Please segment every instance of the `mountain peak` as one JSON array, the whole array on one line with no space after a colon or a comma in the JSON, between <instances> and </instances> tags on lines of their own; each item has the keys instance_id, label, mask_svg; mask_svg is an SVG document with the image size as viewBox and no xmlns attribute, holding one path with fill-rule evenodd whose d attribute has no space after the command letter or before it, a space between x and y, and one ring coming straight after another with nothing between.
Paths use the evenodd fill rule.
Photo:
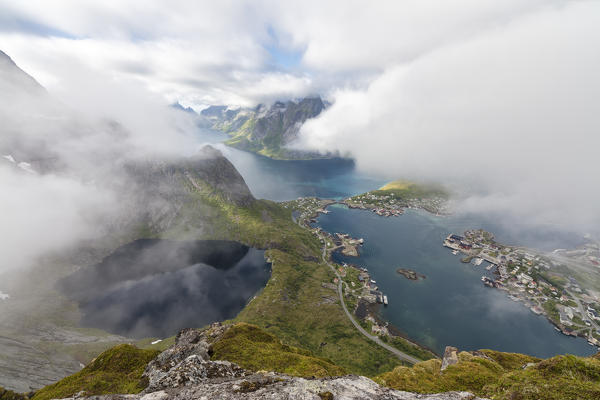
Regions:
<instances>
[{"instance_id":1,"label":"mountain peak","mask_svg":"<svg viewBox=\"0 0 600 400\"><path fill-rule=\"evenodd\" d=\"M13 93L18 94L24 92L28 94L38 94L45 93L45 89L31 76L24 71L4 52L0 49L0 89L5 93Z\"/></svg>"}]
</instances>

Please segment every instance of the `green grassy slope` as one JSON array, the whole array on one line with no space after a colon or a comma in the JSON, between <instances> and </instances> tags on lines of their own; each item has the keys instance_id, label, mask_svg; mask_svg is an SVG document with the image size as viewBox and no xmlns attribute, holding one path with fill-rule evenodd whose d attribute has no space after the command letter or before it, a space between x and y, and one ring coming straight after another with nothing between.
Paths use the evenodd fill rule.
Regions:
<instances>
[{"instance_id":1,"label":"green grassy slope","mask_svg":"<svg viewBox=\"0 0 600 400\"><path fill-rule=\"evenodd\" d=\"M369 192L376 195L392 195L396 198L401 199L426 198L436 197L447 198L448 194L441 186L430 184L418 184L413 182L401 180L397 180L389 183L377 190Z\"/></svg>"},{"instance_id":2,"label":"green grassy slope","mask_svg":"<svg viewBox=\"0 0 600 400\"><path fill-rule=\"evenodd\" d=\"M320 243L311 233L292 222L291 211L272 201L259 200L247 207L240 207L227 202L216 192L209 188L204 189L190 188L197 201L189 202L181 211L178 224L162 236L173 239L223 239L236 240L255 247L268 249L267 255L272 262L272 276L264 289L246 307L234 321L252 323L276 335L286 344L310 350L317 356L333 360L338 365L353 373L372 376L390 369L399 364L399 360L388 352L364 338L352 325L345 315L334 291L320 286L324 282L331 282L334 276L327 266L320 261ZM196 226L193 221L203 221L202 227Z\"/></svg>"},{"instance_id":3,"label":"green grassy slope","mask_svg":"<svg viewBox=\"0 0 600 400\"><path fill-rule=\"evenodd\" d=\"M596 357L577 357L570 355L562 355L543 360L521 354L511 353L504 353L488 350L481 350L487 358L477 357L465 352L459 353L459 363L449 366L445 371L440 371L441 361L431 360L416 364L413 368L399 367L376 378L377 382L396 389L424 393L432 393L457 390L469 391L483 397L501 400L555 400L596 399L600 398L600 360Z\"/></svg>"},{"instance_id":4,"label":"green grassy slope","mask_svg":"<svg viewBox=\"0 0 600 400\"><path fill-rule=\"evenodd\" d=\"M138 393L146 387L147 383L142 377L145 367L160 352L151 350L143 350L127 344L122 344L105 351L86 367L77 373L63 379L36 392L33 399L40 400L69 397L81 391L85 391L89 395L128 393Z\"/></svg>"},{"instance_id":5,"label":"green grassy slope","mask_svg":"<svg viewBox=\"0 0 600 400\"><path fill-rule=\"evenodd\" d=\"M247 369L255 371L266 370L285 373L290 375L308 377L321 377L343 375L347 372L343 368L334 365L331 361L315 357L310 351L283 344L278 338L256 326L244 323L238 323L231 326L219 340L211 345L212 359L231 361Z\"/></svg>"},{"instance_id":6,"label":"green grassy slope","mask_svg":"<svg viewBox=\"0 0 600 400\"><path fill-rule=\"evenodd\" d=\"M0 400L26 400L30 398L28 396L24 394L16 393L10 390L7 390L0 386Z\"/></svg>"}]
</instances>

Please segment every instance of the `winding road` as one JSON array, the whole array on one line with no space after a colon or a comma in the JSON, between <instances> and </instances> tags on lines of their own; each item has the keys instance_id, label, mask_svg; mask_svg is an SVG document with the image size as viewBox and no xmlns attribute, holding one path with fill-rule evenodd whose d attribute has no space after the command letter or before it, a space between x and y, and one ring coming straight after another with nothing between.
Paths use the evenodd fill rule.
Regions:
<instances>
[{"instance_id":1,"label":"winding road","mask_svg":"<svg viewBox=\"0 0 600 400\"><path fill-rule=\"evenodd\" d=\"M381 340L379 337L369 334L354 318L347 308L343 296L343 280L334 266L328 261L326 256L327 246L327 239L318 234L318 236L323 242L322 260L332 270L338 279L338 293L343 310L350 321L360 333L383 348L392 353L400 359L411 364L415 364L422 361L389 345ZM301 227L306 228L299 220L292 215L292 221Z\"/></svg>"},{"instance_id":2,"label":"winding road","mask_svg":"<svg viewBox=\"0 0 600 400\"><path fill-rule=\"evenodd\" d=\"M382 341L379 337L369 334L354 318L347 308L343 296L343 280L334 266L330 263L328 261L326 257L327 242L324 238L324 243L322 256L323 260L332 270L338 279L338 292L341 304L346 315L358 331L370 340L397 356L398 358L411 364L414 364L422 361L391 346Z\"/></svg>"}]
</instances>

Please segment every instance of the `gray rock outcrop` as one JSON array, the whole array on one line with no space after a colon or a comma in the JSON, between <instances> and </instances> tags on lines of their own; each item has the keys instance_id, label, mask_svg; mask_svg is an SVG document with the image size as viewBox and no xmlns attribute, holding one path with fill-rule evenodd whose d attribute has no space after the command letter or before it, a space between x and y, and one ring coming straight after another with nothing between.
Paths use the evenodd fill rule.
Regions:
<instances>
[{"instance_id":1,"label":"gray rock outcrop","mask_svg":"<svg viewBox=\"0 0 600 400\"><path fill-rule=\"evenodd\" d=\"M174 345L162 353L148 365L144 374L150 384L142 393L135 395L115 395L95 396L86 398L91 400L138 400L252 399L295 400L299 399L330 400L348 400L355 399L368 400L475 400L479 398L468 392L451 392L425 395L393 390L381 386L370 379L362 376L350 375L338 377L315 379L300 378L272 372L252 372L226 361L212 361L209 356L211 339L221 335L224 329L217 323L207 332L191 329L182 331L178 336ZM82 394L72 399L83 399L87 397Z\"/></svg>"},{"instance_id":2,"label":"gray rock outcrop","mask_svg":"<svg viewBox=\"0 0 600 400\"><path fill-rule=\"evenodd\" d=\"M442 371L443 371L449 366L458 363L459 359L458 358L458 350L456 347L448 346L445 349L442 361L441 370Z\"/></svg>"}]
</instances>

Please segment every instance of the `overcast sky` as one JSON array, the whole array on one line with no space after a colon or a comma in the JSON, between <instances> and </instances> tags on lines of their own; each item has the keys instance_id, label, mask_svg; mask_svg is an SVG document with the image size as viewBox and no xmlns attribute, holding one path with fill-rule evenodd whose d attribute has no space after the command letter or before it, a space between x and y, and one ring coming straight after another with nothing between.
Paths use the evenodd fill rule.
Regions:
<instances>
[{"instance_id":1,"label":"overcast sky","mask_svg":"<svg viewBox=\"0 0 600 400\"><path fill-rule=\"evenodd\" d=\"M74 107L131 117L131 127L143 118L143 107L129 110L145 90L168 104L176 101L199 110L209 104L247 105L319 93L334 103L330 109L303 127L300 147L322 150L338 150L355 158L361 169L393 176L449 182L465 190L463 209L501 212L508 216L591 231L600 226L600 27L600 1L524 0L306 1L107 1L0 1L0 48L60 99Z\"/></svg>"},{"instance_id":2,"label":"overcast sky","mask_svg":"<svg viewBox=\"0 0 600 400\"><path fill-rule=\"evenodd\" d=\"M0 43L3 49L50 90L63 91L74 71L87 68L116 80L135 79L171 100L198 107L217 103L250 105L259 101L317 93L327 95L340 88L362 88L390 69L411 64L439 50L486 36L529 18L552 11L560 13L569 8L582 6L564 1L514 0L490 1L481 0L433 1L429 0L365 2L361 1L161 1L20 1L0 0Z\"/></svg>"}]
</instances>

